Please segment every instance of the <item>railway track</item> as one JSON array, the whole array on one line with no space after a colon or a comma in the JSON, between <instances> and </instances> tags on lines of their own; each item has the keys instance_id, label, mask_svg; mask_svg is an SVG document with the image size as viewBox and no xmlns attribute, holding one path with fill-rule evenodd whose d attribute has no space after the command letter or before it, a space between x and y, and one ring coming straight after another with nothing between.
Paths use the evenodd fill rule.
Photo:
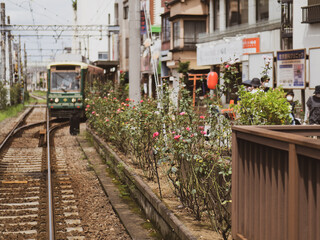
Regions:
<instances>
[{"instance_id":1,"label":"railway track","mask_svg":"<svg viewBox=\"0 0 320 240\"><path fill-rule=\"evenodd\" d=\"M60 152L56 152L53 145L54 139L50 134L56 129L67 124L57 124L52 130L48 121L47 126L47 131L44 131L45 127L46 109L34 108L22 121L15 126L16 129L22 124L29 127L20 127L20 130L12 130L6 139L6 143L2 143L0 151L0 239L84 239L84 235L77 207L77 200L73 193L72 182L68 174L64 156ZM39 140L41 133L50 133L47 137L47 145L43 147Z\"/></svg>"}]
</instances>

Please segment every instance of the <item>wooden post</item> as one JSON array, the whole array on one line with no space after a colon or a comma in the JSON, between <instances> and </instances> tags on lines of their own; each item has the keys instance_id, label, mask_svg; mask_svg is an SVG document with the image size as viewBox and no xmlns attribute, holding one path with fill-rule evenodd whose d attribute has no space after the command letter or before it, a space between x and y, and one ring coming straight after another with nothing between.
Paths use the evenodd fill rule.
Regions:
<instances>
[{"instance_id":1,"label":"wooden post","mask_svg":"<svg viewBox=\"0 0 320 240\"><path fill-rule=\"evenodd\" d=\"M299 186L298 182L299 176L299 167L297 153L295 144L291 143L290 145L289 143L289 171L288 192L289 190L288 197L288 239L293 240L298 240L299 236L299 234L298 236L299 230L298 226L299 226L298 212L299 202L298 204L299 194Z\"/></svg>"}]
</instances>

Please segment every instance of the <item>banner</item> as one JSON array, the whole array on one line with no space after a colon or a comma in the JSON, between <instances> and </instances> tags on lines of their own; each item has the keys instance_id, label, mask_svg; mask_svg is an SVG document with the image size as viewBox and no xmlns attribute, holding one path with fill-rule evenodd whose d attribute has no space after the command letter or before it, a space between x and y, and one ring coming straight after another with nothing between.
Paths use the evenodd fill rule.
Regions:
<instances>
[{"instance_id":1,"label":"banner","mask_svg":"<svg viewBox=\"0 0 320 240\"><path fill-rule=\"evenodd\" d=\"M141 35L143 35L147 33L146 25L146 21L144 11L141 11L141 15L140 22L141 26L140 27L140 31Z\"/></svg>"},{"instance_id":2,"label":"banner","mask_svg":"<svg viewBox=\"0 0 320 240\"><path fill-rule=\"evenodd\" d=\"M299 50L277 51L277 86L281 86L285 89L305 89L306 57L306 49L297 49Z\"/></svg>"}]
</instances>

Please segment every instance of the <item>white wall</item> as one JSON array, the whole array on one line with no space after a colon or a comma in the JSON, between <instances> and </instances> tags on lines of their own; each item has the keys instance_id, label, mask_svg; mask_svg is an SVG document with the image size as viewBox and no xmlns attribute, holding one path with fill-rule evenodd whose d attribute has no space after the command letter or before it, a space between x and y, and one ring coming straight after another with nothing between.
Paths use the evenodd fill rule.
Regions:
<instances>
[{"instance_id":1,"label":"white wall","mask_svg":"<svg viewBox=\"0 0 320 240\"><path fill-rule=\"evenodd\" d=\"M79 25L108 25L108 14L110 14L110 24L114 26L114 0L77 0L77 20ZM108 41L107 32L102 32L101 36L89 37L89 56L90 61L94 61L98 60L98 52L108 52ZM82 49L87 48L88 50L88 39L85 38L81 40ZM101 33L95 32L87 32L87 34L91 34L96 35ZM87 56L87 52L82 51L82 55ZM109 57L110 60L110 54Z\"/></svg>"},{"instance_id":2,"label":"white wall","mask_svg":"<svg viewBox=\"0 0 320 240\"><path fill-rule=\"evenodd\" d=\"M281 4L276 0L269 0L269 20L271 21L279 19L281 19ZM297 0L299 1L301 0Z\"/></svg>"}]
</instances>

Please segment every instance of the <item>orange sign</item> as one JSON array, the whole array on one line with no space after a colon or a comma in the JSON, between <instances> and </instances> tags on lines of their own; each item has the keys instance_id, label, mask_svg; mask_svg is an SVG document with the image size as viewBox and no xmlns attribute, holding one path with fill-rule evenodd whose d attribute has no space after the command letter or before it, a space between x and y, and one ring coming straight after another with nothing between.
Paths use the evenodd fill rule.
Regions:
<instances>
[{"instance_id":1,"label":"orange sign","mask_svg":"<svg viewBox=\"0 0 320 240\"><path fill-rule=\"evenodd\" d=\"M256 53L260 52L260 38L247 38L243 39L243 55L246 55L250 53Z\"/></svg>"}]
</instances>

